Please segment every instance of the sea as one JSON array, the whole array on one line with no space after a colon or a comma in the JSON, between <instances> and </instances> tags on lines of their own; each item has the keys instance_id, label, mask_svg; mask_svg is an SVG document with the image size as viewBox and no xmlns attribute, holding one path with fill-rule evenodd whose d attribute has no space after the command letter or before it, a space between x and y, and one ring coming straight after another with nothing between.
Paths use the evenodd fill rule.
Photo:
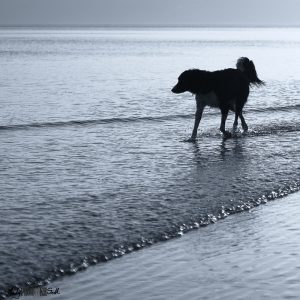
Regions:
<instances>
[{"instance_id":1,"label":"sea","mask_svg":"<svg viewBox=\"0 0 300 300\"><path fill-rule=\"evenodd\" d=\"M300 187L300 28L286 28L124 27L66 27L18 28L1 27L0 32L0 285L0 294L2 298L23 287L40 285L67 276L159 242L178 237L187 232L214 223L231 214L250 210L254 207L298 191ZM218 109L206 108L200 124L197 142L191 143L183 142L191 135L195 110L195 98L189 93L174 95L171 91L182 71L193 68L213 71L228 68L235 68L236 61L243 55L254 61L259 78L266 82L264 87L253 87L243 113L250 130L245 134L240 126L230 139L224 139L219 131L220 113ZM234 114L230 112L226 125L227 130L232 130Z\"/></svg>"}]
</instances>

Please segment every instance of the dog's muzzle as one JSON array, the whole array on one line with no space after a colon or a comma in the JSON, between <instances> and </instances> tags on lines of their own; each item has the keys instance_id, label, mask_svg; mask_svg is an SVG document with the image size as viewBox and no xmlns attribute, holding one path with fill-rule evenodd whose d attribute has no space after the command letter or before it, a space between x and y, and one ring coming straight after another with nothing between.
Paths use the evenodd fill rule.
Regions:
<instances>
[{"instance_id":1,"label":"dog's muzzle","mask_svg":"<svg viewBox=\"0 0 300 300\"><path fill-rule=\"evenodd\" d=\"M185 90L180 87L178 83L177 85L174 86L171 91L176 94L183 93Z\"/></svg>"}]
</instances>

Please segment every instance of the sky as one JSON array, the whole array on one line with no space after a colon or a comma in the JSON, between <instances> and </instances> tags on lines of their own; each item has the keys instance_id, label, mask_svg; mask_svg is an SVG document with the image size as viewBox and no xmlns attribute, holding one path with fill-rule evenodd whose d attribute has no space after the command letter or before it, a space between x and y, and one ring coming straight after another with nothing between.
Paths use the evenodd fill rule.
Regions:
<instances>
[{"instance_id":1,"label":"sky","mask_svg":"<svg viewBox=\"0 0 300 300\"><path fill-rule=\"evenodd\" d=\"M299 10L300 12L300 0L182 0L0 0L0 25L205 25L249 25L267 26L278 25L283 26L296 25L300 25Z\"/></svg>"}]
</instances>

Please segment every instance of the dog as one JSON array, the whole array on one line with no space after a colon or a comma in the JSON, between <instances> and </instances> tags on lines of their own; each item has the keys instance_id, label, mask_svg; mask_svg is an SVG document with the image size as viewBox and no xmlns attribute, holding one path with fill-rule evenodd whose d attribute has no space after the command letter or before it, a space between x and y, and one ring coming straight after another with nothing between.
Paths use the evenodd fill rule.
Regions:
<instances>
[{"instance_id":1,"label":"dog","mask_svg":"<svg viewBox=\"0 0 300 300\"><path fill-rule=\"evenodd\" d=\"M173 93L178 94L186 92L190 92L195 95L196 101L196 109L194 125L191 137L188 141L192 142L196 140L198 127L201 120L202 114L205 106L215 107L221 109L221 121L220 130L224 137L230 137L231 133L225 130L225 124L229 110L236 112L233 126L236 130L238 123L238 118L240 118L243 130L246 132L248 127L242 113L243 108L248 98L251 84L259 86L266 84L261 80L259 79L253 62L246 57L242 57L237 60L236 69L230 68L211 72L203 70L195 69L186 70L179 76L177 84L172 89Z\"/></svg>"}]
</instances>

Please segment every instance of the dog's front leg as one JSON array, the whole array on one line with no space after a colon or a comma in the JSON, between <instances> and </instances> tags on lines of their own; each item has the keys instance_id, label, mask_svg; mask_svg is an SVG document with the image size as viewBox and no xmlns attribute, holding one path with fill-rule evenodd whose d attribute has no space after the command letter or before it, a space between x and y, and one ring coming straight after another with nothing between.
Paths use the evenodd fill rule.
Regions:
<instances>
[{"instance_id":1,"label":"dog's front leg","mask_svg":"<svg viewBox=\"0 0 300 300\"><path fill-rule=\"evenodd\" d=\"M193 141L195 141L197 136L197 132L202 116L203 111L205 106L201 103L198 103L197 101L197 109L195 115L194 127L192 133L190 140Z\"/></svg>"}]
</instances>

